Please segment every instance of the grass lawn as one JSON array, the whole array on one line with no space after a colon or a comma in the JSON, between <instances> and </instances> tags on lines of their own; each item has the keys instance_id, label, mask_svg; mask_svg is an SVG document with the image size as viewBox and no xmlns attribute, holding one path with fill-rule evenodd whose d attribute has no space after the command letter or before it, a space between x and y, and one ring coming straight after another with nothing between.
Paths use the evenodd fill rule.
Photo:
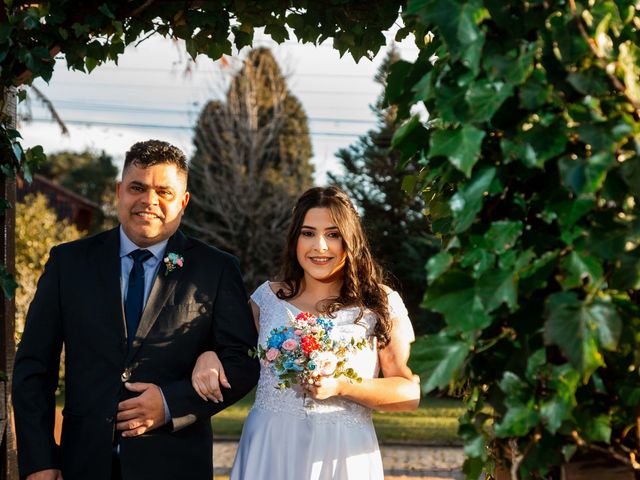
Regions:
<instances>
[{"instance_id":1,"label":"grass lawn","mask_svg":"<svg viewBox=\"0 0 640 480\"><path fill-rule=\"evenodd\" d=\"M413 412L375 412L373 418L377 433L380 442L409 442L443 444L460 443L456 435L458 424L458 418L464 411L462 404L456 400L427 397L423 399L419 408ZM239 437L243 423L254 400L254 394L250 393L242 400L213 417L212 423L215 437Z\"/></svg>"}]
</instances>

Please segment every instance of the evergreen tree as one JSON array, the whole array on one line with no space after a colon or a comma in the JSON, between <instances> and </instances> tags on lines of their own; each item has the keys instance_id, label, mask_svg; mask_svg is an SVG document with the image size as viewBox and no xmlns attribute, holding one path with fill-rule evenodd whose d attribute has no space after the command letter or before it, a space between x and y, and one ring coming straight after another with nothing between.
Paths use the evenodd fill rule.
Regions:
<instances>
[{"instance_id":1,"label":"evergreen tree","mask_svg":"<svg viewBox=\"0 0 640 480\"><path fill-rule=\"evenodd\" d=\"M313 170L310 161L312 154L307 117L298 99L289 92L286 82L271 52L265 48L251 50L241 69L232 80L224 101L210 101L203 109L197 122L194 140L196 151L190 162L189 188L192 197L183 223L200 238L239 257L247 286L250 290L277 273L285 235L294 201L301 193L312 185Z\"/></svg>"},{"instance_id":2,"label":"evergreen tree","mask_svg":"<svg viewBox=\"0 0 640 480\"><path fill-rule=\"evenodd\" d=\"M341 149L337 154L345 170L343 175L329 174L330 181L347 192L359 208L375 256L391 276L391 284L398 288L403 297L417 332L422 333L435 330L440 324L439 318L419 308L424 291L425 275L423 266L432 254L436 253L438 242L430 232L429 219L423 214L424 204L421 198L406 195L401 188L404 174L416 173L417 166L413 162L399 172L399 152L390 150L391 140L396 130L396 108L392 106L385 107L382 93L372 107L377 119L377 127L358 139L356 143L345 149ZM378 70L375 80L384 88L389 67L400 58L396 49L392 48Z\"/></svg>"}]
</instances>

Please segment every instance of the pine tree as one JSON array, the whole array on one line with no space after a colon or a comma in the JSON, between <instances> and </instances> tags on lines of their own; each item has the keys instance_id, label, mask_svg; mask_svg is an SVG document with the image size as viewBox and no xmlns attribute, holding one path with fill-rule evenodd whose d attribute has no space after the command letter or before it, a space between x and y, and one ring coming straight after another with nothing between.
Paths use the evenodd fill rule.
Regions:
<instances>
[{"instance_id":1,"label":"pine tree","mask_svg":"<svg viewBox=\"0 0 640 480\"><path fill-rule=\"evenodd\" d=\"M307 117L298 99L290 93L285 80L271 52L264 47L250 52L242 68L232 80L224 102L212 100L203 108L197 123L194 141L196 150L190 162L189 188L192 197L183 223L200 238L239 257L247 286L250 290L277 273L285 235L295 198L312 185L313 170L310 160L312 154Z\"/></svg>"},{"instance_id":2,"label":"pine tree","mask_svg":"<svg viewBox=\"0 0 640 480\"><path fill-rule=\"evenodd\" d=\"M330 181L347 192L359 208L375 256L391 276L391 284L399 290L405 302L417 332L422 333L434 330L439 324L439 320L420 308L424 291L425 275L423 267L429 257L437 251L437 239L430 234L429 219L422 213L424 206L420 197L406 195L401 188L404 174L416 173L416 165L412 162L399 172L399 153L390 151L392 137L398 127L396 123L396 110L394 106L385 107L383 94L371 108L377 119L377 126L346 149L341 149L337 154L345 170L343 175L329 174ZM397 50L392 48L378 70L375 80L384 88L389 67L400 58Z\"/></svg>"}]
</instances>

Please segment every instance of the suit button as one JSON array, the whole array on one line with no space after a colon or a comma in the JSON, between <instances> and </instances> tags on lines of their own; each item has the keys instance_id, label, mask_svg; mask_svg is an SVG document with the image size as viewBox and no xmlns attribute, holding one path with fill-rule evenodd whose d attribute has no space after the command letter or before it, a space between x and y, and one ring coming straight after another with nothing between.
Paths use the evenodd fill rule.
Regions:
<instances>
[{"instance_id":1,"label":"suit button","mask_svg":"<svg viewBox=\"0 0 640 480\"><path fill-rule=\"evenodd\" d=\"M130 379L131 375L131 373L129 369L125 369L122 373L121 376L121 380L122 382L126 382Z\"/></svg>"}]
</instances>

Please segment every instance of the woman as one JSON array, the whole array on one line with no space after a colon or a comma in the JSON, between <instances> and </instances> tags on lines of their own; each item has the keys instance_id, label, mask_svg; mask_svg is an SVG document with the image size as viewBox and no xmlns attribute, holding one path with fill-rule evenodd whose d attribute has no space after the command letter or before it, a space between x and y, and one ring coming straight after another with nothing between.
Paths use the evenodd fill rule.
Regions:
<instances>
[{"instance_id":1,"label":"woman","mask_svg":"<svg viewBox=\"0 0 640 480\"><path fill-rule=\"evenodd\" d=\"M302 195L296 204L287 237L280 282L266 282L253 293L250 302L259 332L259 343L265 346L270 330L288 323L288 309L294 316L303 311L331 318L335 326L331 333L332 337L345 340L369 338L369 347L354 353L348 363L363 380L355 382L345 377L321 376L315 383L294 389L277 390L279 380L269 367L262 366L254 405L245 422L238 451L230 476L230 480L269 478L281 480L322 479L383 479L383 469L377 440L371 419L371 410L412 410L418 406L420 395L419 381L407 366L413 334L407 311L398 293L383 285L380 269L372 258L357 212L345 193L334 187L310 189ZM192 378L194 387L202 397L217 401L222 398L217 383L228 386L215 353L207 352L198 359ZM377 378L380 368L384 378Z\"/></svg>"}]
</instances>

